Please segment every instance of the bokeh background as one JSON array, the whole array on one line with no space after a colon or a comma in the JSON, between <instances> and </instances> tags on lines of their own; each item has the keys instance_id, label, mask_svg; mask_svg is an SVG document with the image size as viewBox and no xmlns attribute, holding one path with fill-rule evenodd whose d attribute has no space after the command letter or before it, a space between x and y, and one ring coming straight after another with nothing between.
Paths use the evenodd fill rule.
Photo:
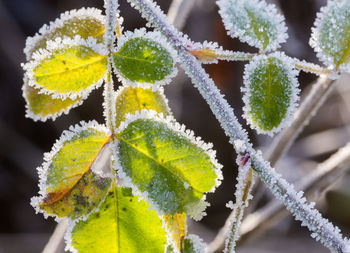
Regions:
<instances>
[{"instance_id":1,"label":"bokeh background","mask_svg":"<svg viewBox=\"0 0 350 253\"><path fill-rule=\"evenodd\" d=\"M42 163L43 153L48 151L64 129L83 120L87 121L94 119L103 124L102 107L102 89L93 92L83 105L54 121L36 122L25 117L25 104L21 90L23 74L20 64L25 61L23 50L27 36L33 36L42 25L54 20L64 11L86 7L102 8L103 0L0 0L0 253L41 252L56 224L52 219L45 220L41 214L36 215L29 203L31 197L38 193L38 177L35 169ZM234 200L234 188L237 171L234 151L208 107L183 72L179 71L178 76L165 89L171 107L177 120L185 125L206 141L214 143L219 162L224 165L223 173L225 180L215 193L208 196L211 206L207 210L208 215L198 224L191 223L190 229L203 237L206 241L210 241L224 222L230 211L224 205L230 200ZM349 78L345 77L333 92L320 111L296 142L293 147L277 166L277 170L291 181L303 177L315 168L316 164L323 161L350 140L350 118L349 103L350 99ZM318 62L315 54L308 43L313 22L320 7L326 4L326 0L275 0L286 17L289 37L288 42L281 47L288 55L316 63ZM329 252L310 238L307 231L289 216L283 219L261 236L242 245L240 252ZM217 41L225 48L239 51L256 52L255 49L227 36L216 7L214 0L195 0L195 4L183 29L195 41ZM350 219L350 177L348 173L340 180L336 181L318 201L318 206L323 214L342 228L349 237ZM221 62L218 64L205 67L232 106L244 126L245 122L240 116L242 112L241 88L244 62ZM131 8L125 0L120 0L120 7L126 31L144 26L145 22L136 11ZM249 130L250 138L262 149L267 149L273 140L269 137L257 136L255 132ZM310 85L317 77L311 74L300 73L299 80L302 91L306 93ZM168 11L171 0L157 0L163 10ZM259 204L261 206L272 197L267 194Z\"/></svg>"}]
</instances>

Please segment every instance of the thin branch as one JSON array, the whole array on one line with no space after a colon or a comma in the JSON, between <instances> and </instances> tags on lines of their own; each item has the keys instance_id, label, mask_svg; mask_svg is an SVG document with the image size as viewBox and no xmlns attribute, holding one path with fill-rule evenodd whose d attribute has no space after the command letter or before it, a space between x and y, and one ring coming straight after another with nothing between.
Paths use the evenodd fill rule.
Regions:
<instances>
[{"instance_id":1,"label":"thin branch","mask_svg":"<svg viewBox=\"0 0 350 253\"><path fill-rule=\"evenodd\" d=\"M205 71L198 60L186 50L182 36L169 22L165 15L153 1L147 0L128 0L148 21L150 24L160 30L165 36L173 47L177 50L180 63L187 74L191 79L194 85L205 99L233 145L235 140L241 140L244 144L250 156L253 169L268 186L276 197L279 198L292 213L296 219L300 220L313 232L312 236L319 240L327 247L336 252L340 252L344 253L348 243L347 239L343 239L339 229L331 224L328 220L324 219L318 211L314 209L312 205L306 203L302 193L295 191L293 186L289 185L284 179L271 168L270 164L263 159L261 153L255 151L249 141L247 134L242 128L235 115L232 109L217 88L212 80Z\"/></svg>"},{"instance_id":2,"label":"thin branch","mask_svg":"<svg viewBox=\"0 0 350 253\"><path fill-rule=\"evenodd\" d=\"M177 29L182 30L191 11L198 0L173 0L170 7L167 15L169 20Z\"/></svg>"},{"instance_id":3,"label":"thin branch","mask_svg":"<svg viewBox=\"0 0 350 253\"><path fill-rule=\"evenodd\" d=\"M305 195L316 200L321 196L323 192L339 179L343 177L350 168L350 142L346 146L340 149L327 160L317 166L318 167L308 175L304 177L296 183L297 188L305 191ZM258 211L248 215L242 224L240 232L241 232L241 239L240 243L250 238L258 233L261 233L283 218L288 214L281 204L277 201L273 200Z\"/></svg>"},{"instance_id":4,"label":"thin branch","mask_svg":"<svg viewBox=\"0 0 350 253\"><path fill-rule=\"evenodd\" d=\"M231 218L228 222L228 232L225 236L226 240L224 253L234 253L235 251L236 243L239 238L239 232L245 208L249 205L249 201L252 197L250 193L254 182L253 170L251 169L251 165L249 161L247 162L248 156L238 156L239 161L236 162L242 164L239 167L239 173L237 179L236 189L235 194L235 205L231 201L227 205L228 207L233 209L233 214Z\"/></svg>"},{"instance_id":5,"label":"thin branch","mask_svg":"<svg viewBox=\"0 0 350 253\"><path fill-rule=\"evenodd\" d=\"M43 253L59 253L58 251L59 247L63 242L63 238L67 228L68 224L68 220L66 218L59 223L57 224L53 234L51 236L48 242L42 252Z\"/></svg>"}]
</instances>

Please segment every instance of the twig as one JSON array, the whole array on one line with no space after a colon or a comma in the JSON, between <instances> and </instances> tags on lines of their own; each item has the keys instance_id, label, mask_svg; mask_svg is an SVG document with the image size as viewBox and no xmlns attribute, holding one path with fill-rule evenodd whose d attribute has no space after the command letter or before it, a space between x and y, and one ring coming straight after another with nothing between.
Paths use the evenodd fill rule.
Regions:
<instances>
[{"instance_id":1,"label":"twig","mask_svg":"<svg viewBox=\"0 0 350 253\"><path fill-rule=\"evenodd\" d=\"M240 234L239 232L245 208L247 207L251 198L252 197L250 193L254 182L253 170L251 169L251 165L247 156L238 156L239 161L236 162L241 164L239 168L239 173L237 179L236 189L235 194L235 205L231 201L226 206L233 209L233 214L230 220L228 220L228 232L225 236L227 239L225 244L225 248L224 253L234 253L235 251L236 243L239 238Z\"/></svg>"},{"instance_id":2,"label":"twig","mask_svg":"<svg viewBox=\"0 0 350 253\"><path fill-rule=\"evenodd\" d=\"M196 3L197 0L173 0L170 7L167 15L169 20L177 29L182 30L190 13L192 9Z\"/></svg>"},{"instance_id":3,"label":"twig","mask_svg":"<svg viewBox=\"0 0 350 253\"><path fill-rule=\"evenodd\" d=\"M58 251L59 247L63 242L63 238L68 225L68 221L66 218L59 223L57 224L53 234L51 236L42 253L59 253Z\"/></svg>"},{"instance_id":4,"label":"twig","mask_svg":"<svg viewBox=\"0 0 350 253\"><path fill-rule=\"evenodd\" d=\"M317 166L317 168L296 183L297 187L303 191L305 191L305 195L316 200L322 195L321 193L343 176L350 168L350 142L346 146L340 149L327 160ZM240 243L249 239L269 228L288 214L281 203L275 200L274 200L257 211L248 215L242 224L240 232L241 234Z\"/></svg>"},{"instance_id":5,"label":"twig","mask_svg":"<svg viewBox=\"0 0 350 253\"><path fill-rule=\"evenodd\" d=\"M247 134L242 128L237 119L232 109L214 84L197 59L186 50L182 36L169 22L166 16L154 2L149 0L128 0L148 21L153 26L161 31L178 53L179 61L185 71L201 94L206 100L214 114L220 123L226 134L230 138L230 142L233 144L235 140L240 140L245 144L246 149L250 156L253 169L268 186L274 195L282 201L289 211L290 210L296 219L300 220L313 232L312 236L319 240L327 247L336 252L340 252L344 253L348 245L347 239L343 239L339 229L331 224L328 220L324 219L318 211L314 209L312 205L306 203L302 193L294 191L294 187L290 185L278 174L274 170L262 157L261 153L255 151L249 141Z\"/></svg>"}]
</instances>

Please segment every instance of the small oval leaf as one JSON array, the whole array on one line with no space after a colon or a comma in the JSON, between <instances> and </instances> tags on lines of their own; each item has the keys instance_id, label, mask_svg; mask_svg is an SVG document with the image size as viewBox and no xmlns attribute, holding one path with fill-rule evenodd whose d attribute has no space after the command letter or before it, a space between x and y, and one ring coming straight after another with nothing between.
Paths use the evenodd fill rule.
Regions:
<instances>
[{"instance_id":1,"label":"small oval leaf","mask_svg":"<svg viewBox=\"0 0 350 253\"><path fill-rule=\"evenodd\" d=\"M245 42L252 46L259 48L260 50L267 51L275 50L279 47L281 43L285 42L288 36L283 16L279 14L276 8L273 4L266 4L265 1L257 0L218 0L217 4L219 7L219 12L222 18L225 27L229 35L234 38L238 38L243 42Z\"/></svg>"},{"instance_id":2,"label":"small oval leaf","mask_svg":"<svg viewBox=\"0 0 350 253\"><path fill-rule=\"evenodd\" d=\"M134 33L126 32L123 37L118 39L118 48L117 52L113 53L113 64L116 71L120 76L120 79L126 83L131 83L136 82L154 84L164 84L170 82L170 80L176 73L174 65L175 63L174 55L173 51L159 32L152 32L146 33L145 29L137 30Z\"/></svg>"},{"instance_id":3,"label":"small oval leaf","mask_svg":"<svg viewBox=\"0 0 350 253\"><path fill-rule=\"evenodd\" d=\"M98 157L103 154L103 148L110 140L110 135L107 129L99 125L95 122L86 123L82 122L80 126L78 125L68 131L64 131L62 135L53 147L52 151L44 156L45 161L42 166L38 168L40 180L40 196L32 198L32 204L38 211L43 212L47 211L48 215L60 217L68 216L74 218L80 216L89 212L103 199L105 194L108 190L111 180L105 177L102 170L105 164L110 159L99 160ZM97 160L104 163L98 166L94 164ZM73 209L73 206L67 207L71 204L76 204ZM94 195L88 196L93 191ZM100 170L94 169L95 168L100 168Z\"/></svg>"},{"instance_id":4,"label":"small oval leaf","mask_svg":"<svg viewBox=\"0 0 350 253\"><path fill-rule=\"evenodd\" d=\"M185 131L185 127L174 123L173 117L162 118L162 114L158 115L155 111L148 111L144 110L133 115L127 115L127 120L121 124L120 128L116 137L119 141L115 147L114 158L117 162L116 166L120 177L125 179L130 185L136 193L139 192L146 198L149 203L153 203L160 214L166 214L187 213L195 219L200 219L207 204L203 199L206 192L213 191L220 182L222 178L221 171L221 165L218 164L215 158L215 153L211 148L212 145L205 144L198 138L194 138L192 131Z\"/></svg>"},{"instance_id":5,"label":"small oval leaf","mask_svg":"<svg viewBox=\"0 0 350 253\"><path fill-rule=\"evenodd\" d=\"M81 98L78 98L74 100L68 98L64 100L60 99L55 99L48 95L44 94L40 94L38 89L29 86L26 80L23 86L23 95L26 101L26 116L36 121L38 120L45 121L50 118L50 119L54 120L58 117L63 114L67 114L71 108L77 107L83 102Z\"/></svg>"},{"instance_id":6,"label":"small oval leaf","mask_svg":"<svg viewBox=\"0 0 350 253\"><path fill-rule=\"evenodd\" d=\"M81 253L88 252L98 252L109 253L120 252L137 253L141 252L158 253L163 253L167 242L167 237L161 220L155 211L149 209L148 203L133 196L130 188L113 187L106 199L101 205L98 211L90 214L86 221L81 221L73 222L69 227L66 237L68 248L73 252L77 252Z\"/></svg>"},{"instance_id":7,"label":"small oval leaf","mask_svg":"<svg viewBox=\"0 0 350 253\"><path fill-rule=\"evenodd\" d=\"M80 35L82 38L86 39L90 36L96 38L99 43L102 43L102 40L105 28L104 21L104 16L102 15L100 10L93 8L83 8L81 9L68 11L64 13L58 18L53 22L48 25L44 25L35 36L27 38L26 43L24 51L28 61L34 52L39 49L45 49L47 41L54 40L57 38L69 37L72 38L76 35Z\"/></svg>"},{"instance_id":8,"label":"small oval leaf","mask_svg":"<svg viewBox=\"0 0 350 253\"><path fill-rule=\"evenodd\" d=\"M74 100L78 97L85 97L89 94L91 90L101 85L107 69L106 52L102 45L96 44L95 39L83 40L78 36L73 40L67 38L63 40L59 39L48 42L48 51L42 50L33 55L33 60L23 66L26 71L26 76L29 80L29 85L42 90L54 98L62 98L64 99L68 97Z\"/></svg>"},{"instance_id":9,"label":"small oval leaf","mask_svg":"<svg viewBox=\"0 0 350 253\"><path fill-rule=\"evenodd\" d=\"M244 111L244 116L252 128L256 129L258 133L262 133L272 135L279 131L290 123L298 100L299 89L297 88L298 84L296 76L298 72L294 70L292 60L282 53L276 52L268 56L262 55L254 57L250 64L246 65L245 69L244 78L245 87L241 90L245 92L243 99L245 104Z\"/></svg>"},{"instance_id":10,"label":"small oval leaf","mask_svg":"<svg viewBox=\"0 0 350 253\"><path fill-rule=\"evenodd\" d=\"M350 2L345 0L338 0L336 1L328 1L328 6L321 8L321 13L318 13L317 18L315 22L315 26L312 30L312 36L310 40L310 44L315 50L319 59L323 61L327 65L335 66L338 69L350 72Z\"/></svg>"},{"instance_id":11,"label":"small oval leaf","mask_svg":"<svg viewBox=\"0 0 350 253\"><path fill-rule=\"evenodd\" d=\"M133 114L137 111L144 109L150 110L151 109L156 111L165 115L171 115L169 106L168 108L167 100L164 95L164 92L162 88L157 89L157 92L150 89L139 88L137 87L134 88L130 86L122 86L117 93L116 100L116 127L119 127L120 123L125 120L125 115L128 113Z\"/></svg>"}]
</instances>

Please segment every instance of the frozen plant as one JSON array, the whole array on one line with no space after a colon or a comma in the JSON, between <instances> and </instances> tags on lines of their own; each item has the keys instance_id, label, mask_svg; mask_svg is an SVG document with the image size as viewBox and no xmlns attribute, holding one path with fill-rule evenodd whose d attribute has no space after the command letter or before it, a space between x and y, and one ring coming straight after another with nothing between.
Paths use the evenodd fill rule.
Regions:
<instances>
[{"instance_id":1,"label":"frozen plant","mask_svg":"<svg viewBox=\"0 0 350 253\"><path fill-rule=\"evenodd\" d=\"M44 25L35 36L27 39L25 50L27 61L22 67L25 71L23 93L27 103L27 116L42 121L55 118L81 104L93 90L103 86L105 124L81 122L63 133L50 152L44 155L44 163L38 169L40 180L39 196L33 197L31 203L36 210L57 220L68 219L68 227L65 237L68 251L78 252L202 252L211 250L198 236L187 234L186 216L200 221L208 204L205 193L213 192L222 180L221 165L217 162L212 145L205 143L184 126L176 122L168 105L163 89L177 73L175 64L179 63L208 104L237 152L238 173L235 197L236 203L228 202L234 213L229 221L225 252L234 252L245 207L249 204L255 175L260 177L287 209L311 231L311 236L334 252L349 253L349 240L343 237L339 229L327 220L290 184L279 175L253 146L230 106L200 64L214 64L219 60L248 61L244 74L243 100L245 104L243 116L251 127L261 134L274 135L292 124L299 97L297 74L302 70L322 75L326 80L337 78L341 72L350 70L348 22L350 14L350 2L346 0L330 1L317 17L311 43L327 68L286 56L283 52L276 51L287 38L287 30L284 19L275 6L260 0L217 0L219 11L229 35L260 49L258 54L229 51L212 42L196 43L174 28L158 5L150 0L128 0L156 30L148 31L144 28L133 31L123 31L123 20L119 15L117 0L106 0L104 16L99 10L91 8L69 11L48 25ZM326 93L318 100L309 98L315 109L324 100ZM115 91L114 74L122 85Z\"/></svg>"}]
</instances>

